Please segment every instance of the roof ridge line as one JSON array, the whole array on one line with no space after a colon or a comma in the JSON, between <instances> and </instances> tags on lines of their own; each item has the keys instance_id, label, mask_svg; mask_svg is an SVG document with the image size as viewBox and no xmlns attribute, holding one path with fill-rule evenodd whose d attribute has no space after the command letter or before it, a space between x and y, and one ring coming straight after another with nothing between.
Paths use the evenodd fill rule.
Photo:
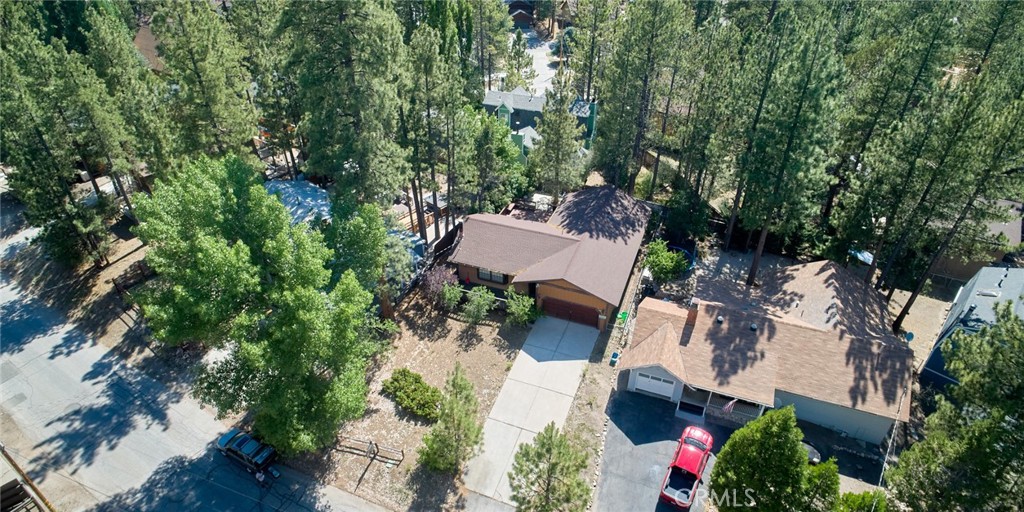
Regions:
<instances>
[{"instance_id":1,"label":"roof ridge line","mask_svg":"<svg viewBox=\"0 0 1024 512\"><path fill-rule=\"evenodd\" d=\"M483 217L476 217L475 220L494 225L499 225L513 229L535 233L543 235L572 240L579 243L581 239L571 235L563 233L555 233L545 232L538 230L530 230L514 223L504 224L493 221L489 218ZM534 221L516 219L509 216L509 219L519 222L521 222L554 227L546 223L542 223ZM498 217L507 217L497 214L484 214L487 215L492 215Z\"/></svg>"}]
</instances>

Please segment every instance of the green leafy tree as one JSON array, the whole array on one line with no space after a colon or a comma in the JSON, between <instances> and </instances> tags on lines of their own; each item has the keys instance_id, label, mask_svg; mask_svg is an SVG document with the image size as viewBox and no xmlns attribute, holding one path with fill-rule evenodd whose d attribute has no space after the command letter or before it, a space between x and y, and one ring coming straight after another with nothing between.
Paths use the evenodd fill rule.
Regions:
<instances>
[{"instance_id":1,"label":"green leafy tree","mask_svg":"<svg viewBox=\"0 0 1024 512\"><path fill-rule=\"evenodd\" d=\"M590 490L582 474L587 465L587 456L585 452L573 444L566 434L558 430L554 423L550 423L535 436L532 443L521 445L515 455L511 470L508 475L512 493L511 498L517 505L517 510L524 512L552 512L581 510L586 509L590 498Z\"/></svg>"},{"instance_id":2,"label":"green leafy tree","mask_svg":"<svg viewBox=\"0 0 1024 512\"><path fill-rule=\"evenodd\" d=\"M241 154L255 132L255 112L247 100L250 78L242 63L244 53L224 20L208 2L181 2L169 0L160 3L153 16L153 32L160 42L159 49L160 55L166 66L163 73L173 92L171 110L174 114L184 151L190 155L225 155L231 153Z\"/></svg>"},{"instance_id":3,"label":"green leafy tree","mask_svg":"<svg viewBox=\"0 0 1024 512\"><path fill-rule=\"evenodd\" d=\"M996 306L995 322L974 335L960 331L944 343L942 348L947 370L960 383L950 387L951 398L938 397L937 409L925 420L925 438L902 453L898 463L885 473L886 482L895 499L911 511L1013 510L1020 504L1015 498L1024 465L1024 456L1019 449L1024 440L1021 422L1024 417L1024 372L1024 320L1015 314L1012 301Z\"/></svg>"},{"instance_id":4,"label":"green leafy tree","mask_svg":"<svg viewBox=\"0 0 1024 512\"><path fill-rule=\"evenodd\" d=\"M152 197L139 197L137 209L141 222L135 232L151 247L146 259L160 276L139 293L138 300L157 338L172 344L194 341L228 350L226 358L203 366L194 393L205 403L215 406L221 416L253 410L255 428L265 439L286 454L315 450L333 441L340 422L362 415L366 397L365 362L374 349L364 328L371 299L351 271L344 273L331 289L327 265L332 256L320 233L303 224L293 225L285 206L267 193L257 172L235 156L218 161L200 159L156 186Z\"/></svg>"},{"instance_id":5,"label":"green leafy tree","mask_svg":"<svg viewBox=\"0 0 1024 512\"><path fill-rule=\"evenodd\" d=\"M494 293L483 287L477 287L466 292L467 300L463 307L463 313L471 324L477 324L485 319L490 311L494 308L496 300Z\"/></svg>"},{"instance_id":6,"label":"green leafy tree","mask_svg":"<svg viewBox=\"0 0 1024 512\"><path fill-rule=\"evenodd\" d=\"M884 491L873 491L875 492L867 491L859 493L848 492L841 494L837 508L838 512L886 512L887 508L887 498Z\"/></svg>"},{"instance_id":7,"label":"green leafy tree","mask_svg":"<svg viewBox=\"0 0 1024 512\"><path fill-rule=\"evenodd\" d=\"M531 55L527 51L527 41L522 31L517 29L513 38L510 44L506 59L506 75L504 81L504 90L510 91L520 87L534 93L532 85L533 81L536 77L536 71L533 67L533 60Z\"/></svg>"},{"instance_id":8,"label":"green leafy tree","mask_svg":"<svg viewBox=\"0 0 1024 512\"><path fill-rule=\"evenodd\" d=\"M516 325L524 326L535 320L539 314L536 304L535 299L525 294L519 294L510 289L506 291L506 300L508 316L509 321Z\"/></svg>"},{"instance_id":9,"label":"green leafy tree","mask_svg":"<svg viewBox=\"0 0 1024 512\"><path fill-rule=\"evenodd\" d=\"M451 472L458 472L466 461L477 451L482 441L483 424L477 419L478 402L473 385L467 378L461 365L457 362L446 383L438 421L424 437L424 444L419 450L419 462L436 471Z\"/></svg>"},{"instance_id":10,"label":"green leafy tree","mask_svg":"<svg viewBox=\"0 0 1024 512\"><path fill-rule=\"evenodd\" d=\"M445 283L442 287L441 298L441 302L444 308L449 311L453 311L457 308L463 297L464 291L462 287L455 283Z\"/></svg>"},{"instance_id":11,"label":"green leafy tree","mask_svg":"<svg viewBox=\"0 0 1024 512\"><path fill-rule=\"evenodd\" d=\"M768 412L733 433L720 452L711 476L712 490L718 495L738 496L738 500L717 505L724 512L748 509L750 505L746 500L753 499L758 510L775 511L787 511L793 509L795 504L800 504L800 510L830 510L838 498L838 467L832 462L827 462L813 469L807 464L807 454L801 445L802 433L797 426L795 413L792 406Z\"/></svg>"},{"instance_id":12,"label":"green leafy tree","mask_svg":"<svg viewBox=\"0 0 1024 512\"><path fill-rule=\"evenodd\" d=\"M578 188L583 182L583 162L579 152L582 147L581 137L583 130L576 117L570 110L575 100L566 71L560 66L552 87L548 92L542 118L538 125L537 130L541 138L531 156L530 162L535 168L535 174L542 187L553 194L556 204L563 192Z\"/></svg>"},{"instance_id":13,"label":"green leafy tree","mask_svg":"<svg viewBox=\"0 0 1024 512\"><path fill-rule=\"evenodd\" d=\"M655 281L659 283L663 283L679 278L681 274L685 269L687 262L681 253L668 250L666 240L654 240L648 245L647 256L645 262Z\"/></svg>"}]
</instances>

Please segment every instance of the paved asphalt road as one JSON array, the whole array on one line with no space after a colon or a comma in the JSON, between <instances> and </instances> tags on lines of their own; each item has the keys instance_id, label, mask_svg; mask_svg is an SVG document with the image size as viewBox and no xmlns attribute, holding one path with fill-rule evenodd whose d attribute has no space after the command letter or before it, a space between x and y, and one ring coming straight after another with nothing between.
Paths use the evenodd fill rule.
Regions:
<instances>
[{"instance_id":1,"label":"paved asphalt road","mask_svg":"<svg viewBox=\"0 0 1024 512\"><path fill-rule=\"evenodd\" d=\"M226 428L181 389L171 389L127 364L57 312L17 287L6 273L0 276L0 440L59 510L147 511L154 510L248 511L263 510L323 510L362 511L383 509L332 487L321 486L300 474L283 467L283 476L262 490L251 475L219 454L212 444ZM2 210L2 236L0 257L10 258L35 232L17 227L17 208L5 203Z\"/></svg>"}]
</instances>

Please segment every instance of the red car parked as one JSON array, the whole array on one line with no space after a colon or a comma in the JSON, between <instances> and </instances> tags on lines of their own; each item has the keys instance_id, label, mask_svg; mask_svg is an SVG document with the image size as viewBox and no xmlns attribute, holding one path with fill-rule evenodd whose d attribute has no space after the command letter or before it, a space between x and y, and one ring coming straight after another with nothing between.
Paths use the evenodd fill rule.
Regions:
<instances>
[{"instance_id":1,"label":"red car parked","mask_svg":"<svg viewBox=\"0 0 1024 512\"><path fill-rule=\"evenodd\" d=\"M681 509L688 509L693 503L700 482L708 461L713 445L713 438L709 433L695 426L689 426L684 430L675 454L664 479L660 499L665 502Z\"/></svg>"}]
</instances>

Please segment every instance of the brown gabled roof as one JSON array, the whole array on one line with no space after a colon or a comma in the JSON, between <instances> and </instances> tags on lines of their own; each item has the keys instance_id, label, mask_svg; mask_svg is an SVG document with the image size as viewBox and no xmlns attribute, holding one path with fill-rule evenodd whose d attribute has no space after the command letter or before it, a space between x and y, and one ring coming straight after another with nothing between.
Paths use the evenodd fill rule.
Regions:
<instances>
[{"instance_id":1,"label":"brown gabled roof","mask_svg":"<svg viewBox=\"0 0 1024 512\"><path fill-rule=\"evenodd\" d=\"M846 336L834 330L823 330L791 317L773 315L762 310L738 311L720 304L701 303L692 327L686 327L687 308L648 297L639 306L633 334L636 348L648 343L662 345L659 349L644 347L638 357L632 356L632 349L623 355L621 368L650 366L651 354L659 353L665 362L662 366L690 385L774 407L774 391L779 390L905 422L909 416L909 395L901 411L899 405L904 388L910 385L913 354L907 346L895 338L865 338ZM667 323L682 334L671 341L655 334ZM676 359L685 362L684 375L678 374Z\"/></svg>"},{"instance_id":2,"label":"brown gabled roof","mask_svg":"<svg viewBox=\"0 0 1024 512\"><path fill-rule=\"evenodd\" d=\"M586 188L566 196L547 223L560 227L565 233L580 239L581 243L571 254L567 252L544 261L542 265L529 269L515 280L524 282L563 279L611 304L616 305L620 302L643 238L651 210L643 203L634 199L626 193L611 186Z\"/></svg>"},{"instance_id":3,"label":"brown gabled roof","mask_svg":"<svg viewBox=\"0 0 1024 512\"><path fill-rule=\"evenodd\" d=\"M550 255L579 243L578 239L563 233L557 228L541 223L521 220L506 216L490 214L476 214L468 217L463 226L462 241L451 256L450 261L513 275L538 263Z\"/></svg>"},{"instance_id":4,"label":"brown gabled roof","mask_svg":"<svg viewBox=\"0 0 1024 512\"><path fill-rule=\"evenodd\" d=\"M587 188L567 195L546 224L515 219L504 216L479 214L470 216L464 226L463 238L450 261L515 275L514 282L531 282L564 280L610 304L617 305L620 301L642 241L650 211L643 203L635 200L627 194L610 186Z\"/></svg>"}]
</instances>

